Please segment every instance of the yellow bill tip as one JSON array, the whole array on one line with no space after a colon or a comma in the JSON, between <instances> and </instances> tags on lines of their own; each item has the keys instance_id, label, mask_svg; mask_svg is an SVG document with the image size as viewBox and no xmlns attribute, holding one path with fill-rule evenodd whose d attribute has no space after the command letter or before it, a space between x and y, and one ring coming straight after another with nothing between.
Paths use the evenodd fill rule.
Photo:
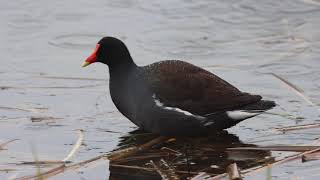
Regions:
<instances>
[{"instance_id":1,"label":"yellow bill tip","mask_svg":"<svg viewBox=\"0 0 320 180\"><path fill-rule=\"evenodd\" d=\"M86 61L84 62L83 62L81 66L84 67L89 66L87 65L92 64Z\"/></svg>"}]
</instances>

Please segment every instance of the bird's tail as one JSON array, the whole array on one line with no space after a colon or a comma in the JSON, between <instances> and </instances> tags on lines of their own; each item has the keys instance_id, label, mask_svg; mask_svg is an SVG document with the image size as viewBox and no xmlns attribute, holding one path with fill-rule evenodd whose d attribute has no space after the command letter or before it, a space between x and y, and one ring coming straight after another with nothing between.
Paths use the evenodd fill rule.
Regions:
<instances>
[{"instance_id":1,"label":"bird's tail","mask_svg":"<svg viewBox=\"0 0 320 180\"><path fill-rule=\"evenodd\" d=\"M265 111L270 109L276 106L276 103L273 101L266 100L262 100L255 103L251 104L250 104L242 108L241 109L241 110L258 111Z\"/></svg>"}]
</instances>

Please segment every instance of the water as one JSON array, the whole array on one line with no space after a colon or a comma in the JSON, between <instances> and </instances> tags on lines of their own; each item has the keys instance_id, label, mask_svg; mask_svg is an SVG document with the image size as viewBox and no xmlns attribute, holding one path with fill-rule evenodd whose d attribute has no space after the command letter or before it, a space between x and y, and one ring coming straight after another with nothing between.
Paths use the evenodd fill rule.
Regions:
<instances>
[{"instance_id":1,"label":"water","mask_svg":"<svg viewBox=\"0 0 320 180\"><path fill-rule=\"evenodd\" d=\"M273 115L262 115L243 122L228 130L246 144L264 145L287 144L309 144L319 137L317 129L300 131L284 134L273 131L275 127L317 122L319 118L319 108L311 106L289 89L280 81L268 73L276 73L301 88L314 103L319 105L320 71L319 55L320 41L319 25L320 21L320 0L302 0L264 1L242 0L218 1L166 0L161 2L136 0L80 1L69 0L65 1L37 1L17 0L17 1L0 1L0 52L1 56L0 77L0 141L4 142L13 139L20 139L6 146L0 153L0 179L35 174L35 167L28 165L15 165L21 161L33 161L32 146L36 149L38 158L46 160L62 160L76 141L75 129L85 129L85 141L74 161L84 160L112 150L116 148L120 138L136 128L115 109L111 101L108 90L108 71L106 66L95 64L84 69L79 66L91 52L100 38L104 36L114 36L124 40L137 64L144 65L163 59L181 59L205 68L222 77L242 90L263 95L267 99L275 100L279 106L272 112L289 114L295 117L303 117L295 120ZM309 163L292 162L275 168L271 171L273 179L287 179L291 178L318 179L317 168L319 161ZM103 161L94 167L84 168L80 171L67 173L54 177L58 179L93 179L106 179L109 175L108 162ZM45 119L38 122L31 122L32 117L41 117ZM282 157L283 154L273 153L274 158ZM265 174L261 173L259 178L264 178ZM257 175L247 179L256 179Z\"/></svg>"}]
</instances>

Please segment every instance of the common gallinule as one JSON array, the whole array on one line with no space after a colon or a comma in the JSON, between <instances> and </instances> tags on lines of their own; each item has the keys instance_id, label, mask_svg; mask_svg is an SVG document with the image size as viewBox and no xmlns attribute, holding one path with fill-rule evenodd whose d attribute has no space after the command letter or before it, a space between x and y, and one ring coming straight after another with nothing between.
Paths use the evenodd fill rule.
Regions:
<instances>
[{"instance_id":1,"label":"common gallinule","mask_svg":"<svg viewBox=\"0 0 320 180\"><path fill-rule=\"evenodd\" d=\"M98 42L94 51L85 61L82 66L85 67L92 63L99 62L106 64L109 68L110 78L109 85L111 97L116 107L121 113L135 124L146 131L163 135L196 135L219 131L231 127L244 120L255 116L275 106L273 101L262 100L261 96L242 92L224 80L206 70L183 61L177 60L167 60L158 62L145 66L137 66L134 62L125 44L120 40L113 37L104 37Z\"/></svg>"}]
</instances>

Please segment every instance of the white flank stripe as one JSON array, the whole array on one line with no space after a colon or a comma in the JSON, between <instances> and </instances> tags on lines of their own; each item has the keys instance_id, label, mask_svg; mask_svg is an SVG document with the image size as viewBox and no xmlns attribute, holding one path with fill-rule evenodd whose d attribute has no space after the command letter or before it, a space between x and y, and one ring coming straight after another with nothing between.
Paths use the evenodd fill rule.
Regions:
<instances>
[{"instance_id":1,"label":"white flank stripe","mask_svg":"<svg viewBox=\"0 0 320 180\"><path fill-rule=\"evenodd\" d=\"M163 102L162 104L157 98L156 100L156 96L154 93L153 96L152 96L154 100L154 101L157 106L167 110L170 110L178 112L185 114L183 115L191 116L202 119L204 119L204 117L196 115L193 114L187 111L183 110L179 108L173 107L164 106Z\"/></svg>"},{"instance_id":2,"label":"white flank stripe","mask_svg":"<svg viewBox=\"0 0 320 180\"><path fill-rule=\"evenodd\" d=\"M252 117L257 115L261 113L253 112L252 112L241 110L236 110L234 111L227 111L226 113L228 117L234 120L240 120Z\"/></svg>"},{"instance_id":3,"label":"white flank stripe","mask_svg":"<svg viewBox=\"0 0 320 180\"><path fill-rule=\"evenodd\" d=\"M208 126L213 124L215 122L207 122L203 125L206 126Z\"/></svg>"}]
</instances>

